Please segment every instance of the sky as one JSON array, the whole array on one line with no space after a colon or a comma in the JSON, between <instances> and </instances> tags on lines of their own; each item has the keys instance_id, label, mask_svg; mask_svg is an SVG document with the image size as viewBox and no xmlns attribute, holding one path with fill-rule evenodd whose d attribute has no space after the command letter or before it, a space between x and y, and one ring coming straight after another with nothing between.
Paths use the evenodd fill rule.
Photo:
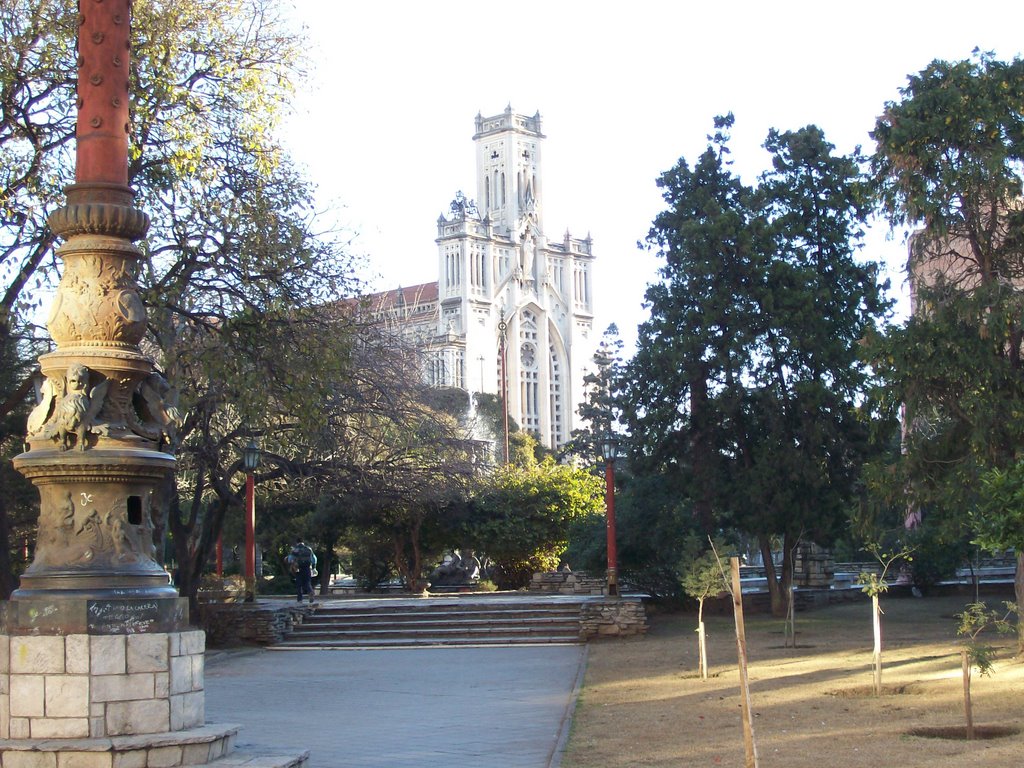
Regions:
<instances>
[{"instance_id":1,"label":"sky","mask_svg":"<svg viewBox=\"0 0 1024 768\"><path fill-rule=\"evenodd\" d=\"M474 116L501 114L509 104L519 114L541 113L543 134L543 222L548 239L592 235L595 258L595 326L600 332L614 321L629 351L646 314L642 296L661 264L655 253L638 249L663 203L655 180L684 156L691 165L705 148L715 115L734 112L733 168L749 184L766 168L767 154L761 147L770 128L789 130L816 123L840 152L874 148L869 134L886 101L897 100L907 77L935 59L964 60L976 46L1006 60L1021 55L1024 3L1019 0L963 2L903 0L841 2L837 0L703 3L634 0L630 5L571 0L522 0L518 2L294 0L294 21L307 27L309 76L281 133L286 146L318 188L317 206L354 234L352 250L367 257L365 277L375 291L437 280L436 222L459 190L475 199ZM903 273L906 234L881 223L871 227L862 256L886 264L899 314L907 311Z\"/></svg>"}]
</instances>

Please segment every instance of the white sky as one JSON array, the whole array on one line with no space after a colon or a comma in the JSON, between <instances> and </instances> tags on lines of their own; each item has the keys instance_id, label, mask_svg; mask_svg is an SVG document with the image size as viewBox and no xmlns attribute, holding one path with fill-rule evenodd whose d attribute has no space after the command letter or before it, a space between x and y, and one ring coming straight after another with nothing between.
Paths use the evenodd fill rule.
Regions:
<instances>
[{"instance_id":1,"label":"white sky","mask_svg":"<svg viewBox=\"0 0 1024 768\"><path fill-rule=\"evenodd\" d=\"M340 222L358 233L353 248L369 257L372 285L379 290L437 280L436 221L459 190L475 198L474 117L499 114L510 104L516 112L543 116L543 219L547 237L559 240L565 231L594 237L596 330L616 321L628 350L646 313L641 306L646 285L655 279L660 260L636 247L663 204L654 180L683 156L692 164L705 147L714 114L736 113L732 145L735 168L749 184L764 168L767 156L761 146L769 128L794 129L815 122L839 151L873 147L868 134L885 101L895 99L906 78L936 58L964 59L976 46L1008 59L1021 54L1024 7L1022 0L961 2L911 0L728 2L694 4L685 0L621 3L569 0L522 0L518 2L293 0L311 38L312 80L285 129L286 144L319 187L319 206L338 208ZM903 232L889 237L885 226L874 229L864 254L889 265L894 286L902 294Z\"/></svg>"}]
</instances>

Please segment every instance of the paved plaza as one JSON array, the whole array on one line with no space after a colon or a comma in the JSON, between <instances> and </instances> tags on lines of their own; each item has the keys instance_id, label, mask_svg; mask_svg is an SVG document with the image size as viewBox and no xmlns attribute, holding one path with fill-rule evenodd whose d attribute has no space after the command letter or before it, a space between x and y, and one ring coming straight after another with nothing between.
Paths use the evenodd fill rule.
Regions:
<instances>
[{"instance_id":1,"label":"paved plaza","mask_svg":"<svg viewBox=\"0 0 1024 768\"><path fill-rule=\"evenodd\" d=\"M586 656L584 645L556 646L478 647L377 650L234 651L211 654L206 671L206 714L208 723L239 723L242 727L238 740L240 749L284 753L311 750L310 768L447 768L454 765L486 765L495 768L552 768L558 766Z\"/></svg>"}]
</instances>

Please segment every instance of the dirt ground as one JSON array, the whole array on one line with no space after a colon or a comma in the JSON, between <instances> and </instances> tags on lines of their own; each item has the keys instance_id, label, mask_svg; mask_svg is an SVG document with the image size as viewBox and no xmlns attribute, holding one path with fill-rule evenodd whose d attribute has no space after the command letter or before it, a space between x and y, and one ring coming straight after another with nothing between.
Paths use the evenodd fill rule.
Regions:
<instances>
[{"instance_id":1,"label":"dirt ground","mask_svg":"<svg viewBox=\"0 0 1024 768\"><path fill-rule=\"evenodd\" d=\"M964 598L883 599L883 695L877 699L872 692L870 603L854 603L796 614L797 648L784 648L783 621L766 616L747 616L746 627L755 739L761 768L889 768L1013 768L1024 764L1024 664L1013 658L1014 643L994 634L989 640L1001 649L991 676L972 678L975 726L1013 731L1011 735L971 741L910 735L916 729L964 728L961 664L954 614L963 609ZM620 768L638 766L744 766L735 632L731 616L710 617L707 622L711 678L703 682L697 675L696 615L654 615L647 638L591 643L586 674L562 768Z\"/></svg>"}]
</instances>

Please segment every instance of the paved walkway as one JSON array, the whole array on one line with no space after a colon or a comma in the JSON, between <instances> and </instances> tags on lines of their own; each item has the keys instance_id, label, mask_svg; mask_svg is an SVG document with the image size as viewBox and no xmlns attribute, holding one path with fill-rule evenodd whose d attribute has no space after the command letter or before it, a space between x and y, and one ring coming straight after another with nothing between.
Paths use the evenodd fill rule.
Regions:
<instances>
[{"instance_id":1,"label":"paved walkway","mask_svg":"<svg viewBox=\"0 0 1024 768\"><path fill-rule=\"evenodd\" d=\"M310 768L448 768L453 765L484 765L496 768L555 768L559 763L586 656L586 646L526 646L347 651L248 651L213 654L206 667L206 713L208 723L241 723L238 746L288 753L311 749Z\"/></svg>"}]
</instances>

